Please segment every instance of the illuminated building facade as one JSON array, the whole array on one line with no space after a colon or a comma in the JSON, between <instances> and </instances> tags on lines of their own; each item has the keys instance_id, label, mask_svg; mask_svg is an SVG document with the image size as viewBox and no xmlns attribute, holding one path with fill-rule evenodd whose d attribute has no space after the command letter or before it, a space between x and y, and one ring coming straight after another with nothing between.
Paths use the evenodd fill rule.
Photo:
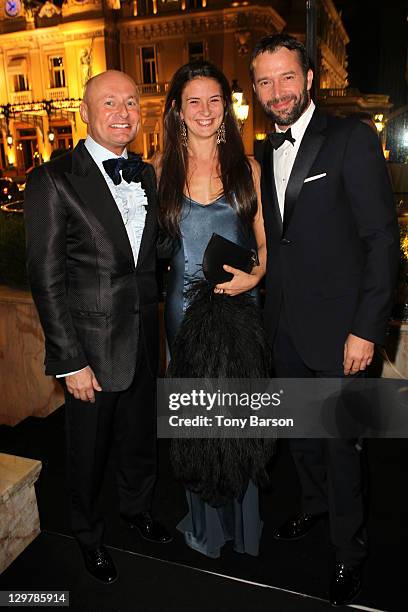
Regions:
<instances>
[{"instance_id":1,"label":"illuminated building facade","mask_svg":"<svg viewBox=\"0 0 408 612\"><path fill-rule=\"evenodd\" d=\"M48 0L41 5L31 0L0 0L0 166L10 174L23 175L28 168L49 158L53 149L72 147L85 133L85 127L80 120L78 108L86 79L108 68L122 69L135 79L141 90L141 132L131 147L148 158L163 144L162 112L168 84L175 70L186 61L204 58L216 63L225 73L230 81L237 81L250 108L243 130L244 145L249 154L253 153L255 141L264 137L269 125L254 96L248 70L250 54L257 40L269 33L285 31L305 40L306 9L304 0L125 0L66 0L60 7ZM332 100L345 92L347 85L347 64L346 47L348 38L332 0L320 0L318 7L318 65L316 75L320 86Z\"/></svg>"},{"instance_id":2,"label":"illuminated building facade","mask_svg":"<svg viewBox=\"0 0 408 612\"><path fill-rule=\"evenodd\" d=\"M2 112L0 127L0 152L2 169L7 168L7 175L22 175L32 166L48 159L54 148L71 148L86 132L78 113L78 107L85 81L92 73L96 74L106 69L105 46L105 21L100 0L88 1L69 0L60 8L50 2L45 2L39 10L31 10L28 3L24 4L18 0L0 0L0 104Z\"/></svg>"}]
</instances>

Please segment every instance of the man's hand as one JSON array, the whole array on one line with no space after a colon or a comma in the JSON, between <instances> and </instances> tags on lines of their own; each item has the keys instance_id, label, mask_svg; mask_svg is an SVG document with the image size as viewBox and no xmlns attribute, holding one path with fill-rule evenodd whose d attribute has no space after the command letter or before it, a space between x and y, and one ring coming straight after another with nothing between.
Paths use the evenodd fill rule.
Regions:
<instances>
[{"instance_id":1,"label":"man's hand","mask_svg":"<svg viewBox=\"0 0 408 612\"><path fill-rule=\"evenodd\" d=\"M357 372L365 370L367 366L371 364L374 352L374 343L351 334L349 334L345 343L344 350L344 359L343 363L345 375L356 374Z\"/></svg>"},{"instance_id":2,"label":"man's hand","mask_svg":"<svg viewBox=\"0 0 408 612\"><path fill-rule=\"evenodd\" d=\"M68 392L72 394L77 399L84 401L89 401L94 404L95 400L95 395L94 391L102 391L102 390L91 368L89 366L76 373L65 377L66 384Z\"/></svg>"}]
</instances>

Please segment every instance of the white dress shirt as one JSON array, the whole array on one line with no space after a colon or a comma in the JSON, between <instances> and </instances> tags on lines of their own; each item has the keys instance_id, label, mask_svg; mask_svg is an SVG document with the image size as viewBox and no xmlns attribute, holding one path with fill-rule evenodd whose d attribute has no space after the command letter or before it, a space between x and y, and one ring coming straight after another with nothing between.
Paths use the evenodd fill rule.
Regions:
<instances>
[{"instance_id":1,"label":"white dress shirt","mask_svg":"<svg viewBox=\"0 0 408 612\"><path fill-rule=\"evenodd\" d=\"M103 167L103 161L109 159L122 157L127 159L128 155L126 147L120 156L116 155L96 142L88 135L85 141L85 146L101 172L111 192L117 206L121 214L127 233L132 250L135 266L137 263L138 256L145 223L146 209L148 202L145 192L140 183L121 181L120 185L115 185ZM82 370L80 370L55 376L58 378L74 374Z\"/></svg>"},{"instance_id":2,"label":"white dress shirt","mask_svg":"<svg viewBox=\"0 0 408 612\"><path fill-rule=\"evenodd\" d=\"M85 141L85 146L101 172L110 190L122 217L132 249L135 265L137 261L143 232L145 223L147 200L146 194L140 183L133 182L128 183L123 179L119 185L115 185L103 167L103 161L109 159L122 157L127 159L128 155L126 147L120 156L116 155L96 142L88 135Z\"/></svg>"},{"instance_id":3,"label":"white dress shirt","mask_svg":"<svg viewBox=\"0 0 408 612\"><path fill-rule=\"evenodd\" d=\"M273 166L276 189L280 212L283 220L284 210L285 192L296 157L303 137L307 127L312 117L315 107L312 100L307 109L295 123L291 127L292 136L295 140L294 144L286 140L278 149L273 151ZM281 130L276 126L276 132L282 132L287 130Z\"/></svg>"}]
</instances>

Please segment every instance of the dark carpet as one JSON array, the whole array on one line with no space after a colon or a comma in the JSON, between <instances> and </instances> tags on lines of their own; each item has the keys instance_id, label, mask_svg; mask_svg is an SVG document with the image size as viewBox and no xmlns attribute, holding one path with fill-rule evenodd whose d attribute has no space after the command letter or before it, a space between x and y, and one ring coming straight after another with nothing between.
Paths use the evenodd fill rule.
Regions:
<instances>
[{"instance_id":1,"label":"dark carpet","mask_svg":"<svg viewBox=\"0 0 408 612\"><path fill-rule=\"evenodd\" d=\"M238 612L263 611L272 607L277 611L326 612L331 609L327 602L303 597L298 595L241 583L176 564L142 556L115 548L110 550L120 576L117 582L108 586L93 580L83 569L82 560L75 542L70 538L44 532L23 553L0 578L0 588L10 590L34 589L51 592L57 590L70 592L70 610L104 612L180 612L184 611L207 612L210 608L213 612L234 610ZM44 559L44 563L39 563L39 558Z\"/></svg>"},{"instance_id":2,"label":"dark carpet","mask_svg":"<svg viewBox=\"0 0 408 612\"><path fill-rule=\"evenodd\" d=\"M81 556L69 534L65 489L64 440L64 408L60 409L45 419L29 418L13 428L0 426L0 451L8 453L38 459L44 464L37 486L37 495L43 534L0 576L0 588L57 588L71 591L72 608L80 610L139 610L143 612L175 610L220 610L274 610L279 611L331 609L327 602L327 589L333 566L333 552L329 546L327 522L323 519L306 539L291 543L277 542L272 537L272 529L297 508L299 490L293 465L284 440L280 445L272 470L272 487L261 496L262 515L265 523L260 556L256 558L237 554L227 544L219 560L211 560L189 549L174 527L186 512L183 489L172 477L168 456L168 441L159 441L159 477L155 499L154 514L174 532L175 538L171 544L161 546L147 543L125 528L118 519L118 506L114 482L114 456L109 463L101 501L106 511L107 523L106 544L111 547L121 575L117 584L108 587L97 583L84 573ZM369 477L369 515L370 555L364 569L364 587L355 605L394 612L408 609L405 591L405 553L408 543L408 496L402 483L406 482L405 471L408 465L408 441L399 439L365 441ZM275 587L271 589L254 586L197 571L192 568ZM311 596L318 599L309 599L280 591L275 588Z\"/></svg>"}]
</instances>

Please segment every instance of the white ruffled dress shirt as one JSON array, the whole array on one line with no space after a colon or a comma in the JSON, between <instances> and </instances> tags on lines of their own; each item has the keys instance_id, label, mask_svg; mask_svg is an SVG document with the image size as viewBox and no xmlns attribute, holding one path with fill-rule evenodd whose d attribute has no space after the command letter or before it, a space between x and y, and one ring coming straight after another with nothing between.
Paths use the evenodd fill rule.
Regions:
<instances>
[{"instance_id":1,"label":"white ruffled dress shirt","mask_svg":"<svg viewBox=\"0 0 408 612\"><path fill-rule=\"evenodd\" d=\"M127 159L128 155L126 147L120 156L116 155L96 142L88 135L85 141L85 146L100 170L110 190L120 212L128 235L136 266L145 223L146 209L148 202L145 192L140 183L133 182L128 183L123 179L119 185L115 185L103 167L103 161L109 159L122 157Z\"/></svg>"}]
</instances>

